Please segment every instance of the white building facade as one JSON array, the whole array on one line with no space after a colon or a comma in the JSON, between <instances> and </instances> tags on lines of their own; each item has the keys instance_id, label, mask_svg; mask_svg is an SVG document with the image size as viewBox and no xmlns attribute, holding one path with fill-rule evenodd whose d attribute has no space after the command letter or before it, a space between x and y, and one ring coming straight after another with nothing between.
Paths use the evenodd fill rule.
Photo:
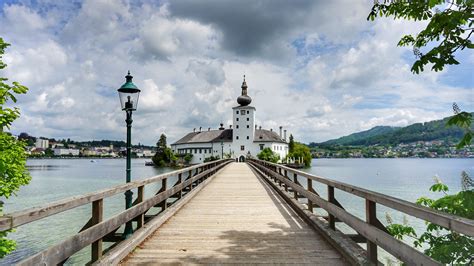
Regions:
<instances>
[{"instance_id":1,"label":"white building facade","mask_svg":"<svg viewBox=\"0 0 474 266\"><path fill-rule=\"evenodd\" d=\"M49 148L49 140L47 139L37 138L35 143L35 147L38 148L45 149Z\"/></svg>"},{"instance_id":2,"label":"white building facade","mask_svg":"<svg viewBox=\"0 0 474 266\"><path fill-rule=\"evenodd\" d=\"M79 156L79 149L65 148L54 148L53 151L55 156Z\"/></svg>"},{"instance_id":3,"label":"white building facade","mask_svg":"<svg viewBox=\"0 0 474 266\"><path fill-rule=\"evenodd\" d=\"M197 130L196 129L171 145L171 149L180 156L188 154L194 155L190 163L195 164L202 163L207 158L212 156L222 158L232 158L238 161L244 161L249 157L256 157L259 152L265 148L270 148L274 152L278 154L282 160L288 155L288 144L286 140L286 129L284 135L282 135L282 127L280 127L280 135L272 130L265 130L255 125L256 112L256 108L250 105L252 100L247 93L247 85L244 77L242 85L242 93L237 99L238 106L232 108L233 116L233 122L229 129L225 129L221 122L221 127L217 130L211 130L210 127L207 131Z\"/></svg>"}]
</instances>

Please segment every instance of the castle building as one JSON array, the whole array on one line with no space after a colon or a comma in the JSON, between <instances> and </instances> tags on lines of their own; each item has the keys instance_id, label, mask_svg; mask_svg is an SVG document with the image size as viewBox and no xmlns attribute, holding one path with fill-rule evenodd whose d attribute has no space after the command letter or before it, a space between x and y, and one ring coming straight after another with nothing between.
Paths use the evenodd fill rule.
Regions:
<instances>
[{"instance_id":1,"label":"castle building","mask_svg":"<svg viewBox=\"0 0 474 266\"><path fill-rule=\"evenodd\" d=\"M203 163L207 157L216 156L222 158L227 156L241 162L248 157L256 157L258 153L267 147L279 155L281 159L284 159L288 153L288 144L286 138L286 130L282 134L282 126L278 134L271 129L269 130L263 129L255 124L256 108L250 105L252 100L247 91L248 87L244 75L244 80L241 87L242 91L237 100L238 105L232 108L233 116L233 123L228 129L224 128L221 122L219 130L211 130L203 131L201 127L198 131L195 129L171 145L172 150L179 155L192 154L191 164Z\"/></svg>"}]
</instances>

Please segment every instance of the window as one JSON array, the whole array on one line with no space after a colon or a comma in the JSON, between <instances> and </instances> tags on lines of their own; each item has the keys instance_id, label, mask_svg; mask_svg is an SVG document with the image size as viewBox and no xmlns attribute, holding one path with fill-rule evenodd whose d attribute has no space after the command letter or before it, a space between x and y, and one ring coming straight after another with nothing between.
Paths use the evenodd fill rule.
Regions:
<instances>
[{"instance_id":1,"label":"window","mask_svg":"<svg viewBox=\"0 0 474 266\"><path fill-rule=\"evenodd\" d=\"M237 130L239 127L239 125L236 125Z\"/></svg>"},{"instance_id":2,"label":"window","mask_svg":"<svg viewBox=\"0 0 474 266\"><path fill-rule=\"evenodd\" d=\"M249 118L247 118L247 121L249 121Z\"/></svg>"},{"instance_id":3,"label":"window","mask_svg":"<svg viewBox=\"0 0 474 266\"><path fill-rule=\"evenodd\" d=\"M239 114L239 111L237 109L236 114Z\"/></svg>"},{"instance_id":4,"label":"window","mask_svg":"<svg viewBox=\"0 0 474 266\"><path fill-rule=\"evenodd\" d=\"M244 111L243 109L241 112L241 115L245 115L246 113L245 109Z\"/></svg>"},{"instance_id":5,"label":"window","mask_svg":"<svg viewBox=\"0 0 474 266\"><path fill-rule=\"evenodd\" d=\"M239 121L239 118L236 118L236 121Z\"/></svg>"},{"instance_id":6,"label":"window","mask_svg":"<svg viewBox=\"0 0 474 266\"><path fill-rule=\"evenodd\" d=\"M239 138L239 136L236 136L237 141Z\"/></svg>"},{"instance_id":7,"label":"window","mask_svg":"<svg viewBox=\"0 0 474 266\"><path fill-rule=\"evenodd\" d=\"M201 154L202 153L202 149L199 149L199 153Z\"/></svg>"},{"instance_id":8,"label":"window","mask_svg":"<svg viewBox=\"0 0 474 266\"><path fill-rule=\"evenodd\" d=\"M204 153L206 154L207 153L207 149L204 149Z\"/></svg>"},{"instance_id":9,"label":"window","mask_svg":"<svg viewBox=\"0 0 474 266\"><path fill-rule=\"evenodd\" d=\"M194 153L197 154L197 149L194 149Z\"/></svg>"},{"instance_id":10,"label":"window","mask_svg":"<svg viewBox=\"0 0 474 266\"><path fill-rule=\"evenodd\" d=\"M249 140L249 136L247 136L247 140Z\"/></svg>"},{"instance_id":11,"label":"window","mask_svg":"<svg viewBox=\"0 0 474 266\"><path fill-rule=\"evenodd\" d=\"M249 125L247 125L247 128L249 128Z\"/></svg>"},{"instance_id":12,"label":"window","mask_svg":"<svg viewBox=\"0 0 474 266\"><path fill-rule=\"evenodd\" d=\"M243 144L241 147L241 151L244 151L245 150L245 146Z\"/></svg>"},{"instance_id":13,"label":"window","mask_svg":"<svg viewBox=\"0 0 474 266\"><path fill-rule=\"evenodd\" d=\"M260 148L260 150L263 150L264 148L264 144L259 144Z\"/></svg>"}]
</instances>

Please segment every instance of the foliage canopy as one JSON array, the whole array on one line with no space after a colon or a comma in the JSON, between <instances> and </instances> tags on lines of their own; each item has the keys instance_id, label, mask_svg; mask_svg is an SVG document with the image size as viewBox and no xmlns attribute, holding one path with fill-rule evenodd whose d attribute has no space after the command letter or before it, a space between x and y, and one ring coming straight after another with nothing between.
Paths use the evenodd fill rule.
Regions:
<instances>
[{"instance_id":1,"label":"foliage canopy","mask_svg":"<svg viewBox=\"0 0 474 266\"><path fill-rule=\"evenodd\" d=\"M271 148L267 148L264 148L261 152L257 154L257 158L261 160L268 161L273 163L277 163L280 159L279 155L271 150Z\"/></svg>"},{"instance_id":2,"label":"foliage canopy","mask_svg":"<svg viewBox=\"0 0 474 266\"><path fill-rule=\"evenodd\" d=\"M157 151L153 157L152 158L153 163L157 166L161 167L175 163L177 159L170 148L167 145L167 141L166 136L165 134L161 134L159 139L157 143Z\"/></svg>"},{"instance_id":3,"label":"foliage canopy","mask_svg":"<svg viewBox=\"0 0 474 266\"><path fill-rule=\"evenodd\" d=\"M376 0L367 19L372 21L378 16L393 17L397 19L416 20L414 21L428 20L428 26L415 36L406 35L401 38L398 44L400 46L412 46L415 55L417 59L412 66L411 71L417 74L423 71L426 65L431 64L431 69L435 71L442 71L446 65L458 65L459 63L455 58L454 54L459 50L467 49L473 49L474 45L470 39L474 31L474 0L414 0L408 1L384 0L383 2ZM455 116L449 121L448 126L456 125L467 130L464 136L457 146L461 148L472 143L472 138L473 134L470 128L473 118L472 114L467 112L461 112L454 102ZM421 50L426 48L426 52Z\"/></svg>"},{"instance_id":4,"label":"foliage canopy","mask_svg":"<svg viewBox=\"0 0 474 266\"><path fill-rule=\"evenodd\" d=\"M454 55L456 51L466 49L464 48L473 49L474 45L470 39L473 33L474 20L472 15L474 2L473 0L453 0L449 1L443 0L417 0L407 1L386 0L382 1L375 1L371 11L368 17L369 20L373 20L378 16L393 17L396 19L401 19L418 21L429 20L428 26L416 35L406 35L401 38L398 44L400 46L412 46L414 53L417 58L411 69L414 73L421 73L426 65L432 64L431 70L440 71L447 65L455 65L459 64ZM420 50L427 48L426 52Z\"/></svg>"},{"instance_id":5,"label":"foliage canopy","mask_svg":"<svg viewBox=\"0 0 474 266\"><path fill-rule=\"evenodd\" d=\"M17 82L10 84L7 83L8 79L4 77L0 77L0 198L8 198L19 190L21 186L28 184L31 178L26 168L26 163L25 142L15 139L11 134L2 131L4 128L9 129L12 122L20 116L20 112L18 108L4 107L9 102L17 103L16 94L26 94L28 89ZM8 231L0 232L0 259L15 249L15 242L6 238ZM5 50L9 45L0 37L0 69L4 69L7 65L1 60ZM3 204L0 200L0 216L3 211Z\"/></svg>"},{"instance_id":6,"label":"foliage canopy","mask_svg":"<svg viewBox=\"0 0 474 266\"><path fill-rule=\"evenodd\" d=\"M303 144L296 142L295 142L293 146L294 146L292 150L288 153L287 157L292 158L300 158L302 159L305 166L306 167L312 166L311 165L312 158L310 148Z\"/></svg>"},{"instance_id":7,"label":"foliage canopy","mask_svg":"<svg viewBox=\"0 0 474 266\"><path fill-rule=\"evenodd\" d=\"M427 223L425 232L418 236L415 231L411 226L404 224L393 224L389 221L388 231L396 238L401 239L405 236L414 238L414 243L416 247L425 247L424 253L436 260L444 264L467 264L474 259L474 238L460 234L433 223ZM438 179L435 184L431 186L429 190L433 192L443 193L445 195L438 199L433 199L426 197L421 197L417 200L417 204L440 211L470 219L474 219L474 182L466 172L462 172L462 190L455 194L448 195L449 188Z\"/></svg>"}]
</instances>

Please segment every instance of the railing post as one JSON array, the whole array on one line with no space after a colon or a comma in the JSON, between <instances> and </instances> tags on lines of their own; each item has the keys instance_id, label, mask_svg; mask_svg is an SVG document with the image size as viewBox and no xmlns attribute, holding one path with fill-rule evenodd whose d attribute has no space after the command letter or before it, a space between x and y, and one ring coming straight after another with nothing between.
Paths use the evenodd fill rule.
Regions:
<instances>
[{"instance_id":1,"label":"railing post","mask_svg":"<svg viewBox=\"0 0 474 266\"><path fill-rule=\"evenodd\" d=\"M189 171L188 180L192 179L192 175L193 177L192 173L192 169L190 170ZM187 187L189 187L189 191L193 190L192 189L192 181L189 186Z\"/></svg>"},{"instance_id":2,"label":"railing post","mask_svg":"<svg viewBox=\"0 0 474 266\"><path fill-rule=\"evenodd\" d=\"M307 189L310 193L311 192L313 191L312 180L313 179L307 178ZM313 212L313 204L311 200L309 198L308 201L308 210L311 212Z\"/></svg>"},{"instance_id":3,"label":"railing post","mask_svg":"<svg viewBox=\"0 0 474 266\"><path fill-rule=\"evenodd\" d=\"M282 171L280 170L283 170L279 167L277 168L278 170L279 175L282 175ZM282 182L279 180L278 180L280 188L282 186Z\"/></svg>"},{"instance_id":4,"label":"railing post","mask_svg":"<svg viewBox=\"0 0 474 266\"><path fill-rule=\"evenodd\" d=\"M296 184L298 184L297 175L295 172L293 175L293 182ZM294 197L298 202L298 194L296 190L294 190Z\"/></svg>"},{"instance_id":5,"label":"railing post","mask_svg":"<svg viewBox=\"0 0 474 266\"><path fill-rule=\"evenodd\" d=\"M367 199L366 200L366 222L372 225L376 226L376 219L377 221L376 214L376 203ZM367 240L367 255L370 262L377 264L378 262L377 249L377 245L371 241Z\"/></svg>"},{"instance_id":6,"label":"railing post","mask_svg":"<svg viewBox=\"0 0 474 266\"><path fill-rule=\"evenodd\" d=\"M182 183L182 173L180 173L179 172L178 177L177 183L178 185ZM178 199L181 199L182 197L182 188L178 193Z\"/></svg>"},{"instance_id":7,"label":"railing post","mask_svg":"<svg viewBox=\"0 0 474 266\"><path fill-rule=\"evenodd\" d=\"M328 200L329 202L334 204L335 203L334 188L333 186L329 186L328 184ZM329 215L329 227L334 230L335 230L335 218L332 214L328 213Z\"/></svg>"},{"instance_id":8,"label":"railing post","mask_svg":"<svg viewBox=\"0 0 474 266\"><path fill-rule=\"evenodd\" d=\"M143 202L144 198L144 186L140 186L138 187L137 200L137 204ZM144 224L144 212L137 217L137 229L142 227Z\"/></svg>"},{"instance_id":9,"label":"railing post","mask_svg":"<svg viewBox=\"0 0 474 266\"><path fill-rule=\"evenodd\" d=\"M287 170L285 168L284 173L285 179L289 179L287 174ZM284 187L285 185L285 191L288 192L288 186L285 182Z\"/></svg>"},{"instance_id":10,"label":"railing post","mask_svg":"<svg viewBox=\"0 0 474 266\"><path fill-rule=\"evenodd\" d=\"M167 178L163 179L162 180L162 187L160 191L161 192L163 192L167 190ZM167 199L164 199L161 204L161 211L162 213L165 209L166 211L167 205Z\"/></svg>"},{"instance_id":11,"label":"railing post","mask_svg":"<svg viewBox=\"0 0 474 266\"><path fill-rule=\"evenodd\" d=\"M92 204L92 215L91 226L95 225L103 221L103 199L98 199L100 200L93 201ZM102 257L102 239L100 239L92 243L91 248L91 258L92 262L94 262L98 260Z\"/></svg>"}]
</instances>

